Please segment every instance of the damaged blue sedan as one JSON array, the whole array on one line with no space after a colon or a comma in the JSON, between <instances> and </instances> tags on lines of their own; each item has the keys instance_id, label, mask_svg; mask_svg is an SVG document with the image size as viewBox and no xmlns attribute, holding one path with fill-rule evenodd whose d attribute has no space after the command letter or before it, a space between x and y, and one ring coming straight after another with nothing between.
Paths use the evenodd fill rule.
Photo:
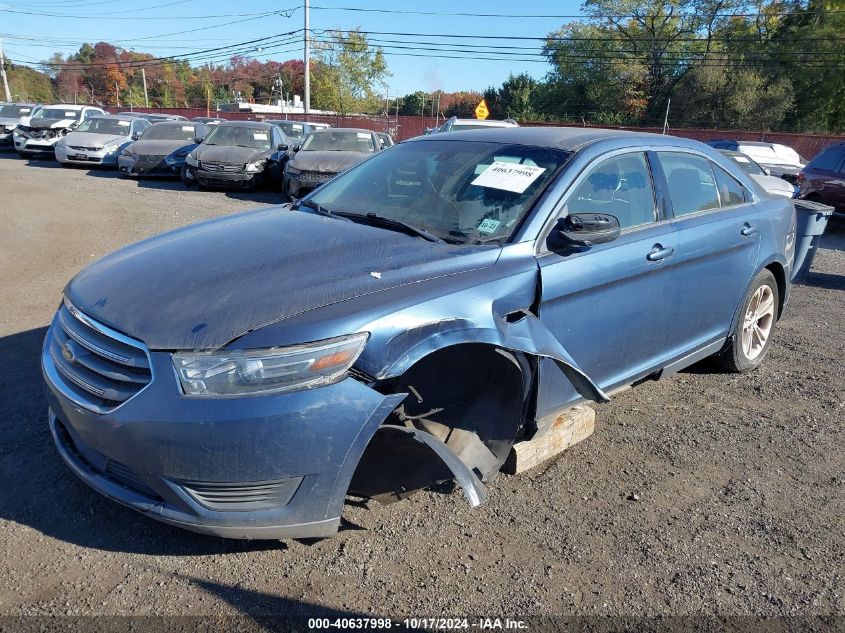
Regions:
<instances>
[{"instance_id":1,"label":"damaged blue sedan","mask_svg":"<svg viewBox=\"0 0 845 633\"><path fill-rule=\"evenodd\" d=\"M455 479L472 505L484 503L486 485L498 472L515 443L543 435L561 411L582 400L604 402L616 388L663 377L711 355L731 371L750 371L762 362L789 297L796 212L788 199L770 197L735 164L702 143L665 136L585 129L512 127L420 137L377 154L293 204L206 221L128 246L90 265L70 281L45 340L41 361L47 388L50 428L60 455L77 476L104 495L155 519L200 532L235 538L326 537L337 532L346 495L392 501L439 482Z\"/></svg>"}]
</instances>

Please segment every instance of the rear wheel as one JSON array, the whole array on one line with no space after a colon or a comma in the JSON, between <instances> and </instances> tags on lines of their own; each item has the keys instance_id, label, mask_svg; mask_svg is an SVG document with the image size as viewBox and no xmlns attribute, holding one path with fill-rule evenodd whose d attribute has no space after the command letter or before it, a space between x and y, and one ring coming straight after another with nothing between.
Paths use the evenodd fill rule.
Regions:
<instances>
[{"instance_id":1,"label":"rear wheel","mask_svg":"<svg viewBox=\"0 0 845 633\"><path fill-rule=\"evenodd\" d=\"M764 269L756 275L744 297L739 315L729 345L718 357L721 365L730 371L741 372L752 370L761 364L768 351L777 320L777 313L779 302L779 293L775 276L768 270Z\"/></svg>"}]
</instances>

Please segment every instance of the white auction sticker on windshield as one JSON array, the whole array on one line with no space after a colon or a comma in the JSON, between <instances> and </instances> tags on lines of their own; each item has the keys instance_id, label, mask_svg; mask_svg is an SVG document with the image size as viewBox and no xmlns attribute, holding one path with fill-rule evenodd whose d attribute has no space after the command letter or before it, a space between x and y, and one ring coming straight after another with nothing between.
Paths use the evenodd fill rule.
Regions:
<instances>
[{"instance_id":1,"label":"white auction sticker on windshield","mask_svg":"<svg viewBox=\"0 0 845 633\"><path fill-rule=\"evenodd\" d=\"M516 193L523 193L546 169L544 168L526 165L520 165L499 161L495 161L472 181L473 185L504 190Z\"/></svg>"},{"instance_id":2,"label":"white auction sticker on windshield","mask_svg":"<svg viewBox=\"0 0 845 633\"><path fill-rule=\"evenodd\" d=\"M303 127L302 125L294 124L293 126L292 124L292 129L296 131L300 131L304 128Z\"/></svg>"},{"instance_id":3,"label":"white auction sticker on windshield","mask_svg":"<svg viewBox=\"0 0 845 633\"><path fill-rule=\"evenodd\" d=\"M188 132L192 132L194 131L194 127L192 126L182 126L182 131Z\"/></svg>"},{"instance_id":4,"label":"white auction sticker on windshield","mask_svg":"<svg viewBox=\"0 0 845 633\"><path fill-rule=\"evenodd\" d=\"M749 163L749 160L746 158L742 156L735 156L733 157L737 162L748 163Z\"/></svg>"},{"instance_id":5,"label":"white auction sticker on windshield","mask_svg":"<svg viewBox=\"0 0 845 633\"><path fill-rule=\"evenodd\" d=\"M267 133L259 132L255 132L257 133L253 133L254 140L260 140L264 141L268 140L268 136Z\"/></svg>"},{"instance_id":6,"label":"white auction sticker on windshield","mask_svg":"<svg viewBox=\"0 0 845 633\"><path fill-rule=\"evenodd\" d=\"M66 111L63 115L67 118L76 118L78 114L77 112L73 111Z\"/></svg>"},{"instance_id":7,"label":"white auction sticker on windshield","mask_svg":"<svg viewBox=\"0 0 845 633\"><path fill-rule=\"evenodd\" d=\"M366 140L370 140L370 135L366 133L357 133L357 138L359 139Z\"/></svg>"},{"instance_id":8,"label":"white auction sticker on windshield","mask_svg":"<svg viewBox=\"0 0 845 633\"><path fill-rule=\"evenodd\" d=\"M494 219L490 218L486 218L478 225L477 230L481 233L488 234L492 234L500 227L501 221Z\"/></svg>"},{"instance_id":9,"label":"white auction sticker on windshield","mask_svg":"<svg viewBox=\"0 0 845 633\"><path fill-rule=\"evenodd\" d=\"M122 127L126 127L130 126L130 121L119 120L117 123L118 126Z\"/></svg>"}]
</instances>

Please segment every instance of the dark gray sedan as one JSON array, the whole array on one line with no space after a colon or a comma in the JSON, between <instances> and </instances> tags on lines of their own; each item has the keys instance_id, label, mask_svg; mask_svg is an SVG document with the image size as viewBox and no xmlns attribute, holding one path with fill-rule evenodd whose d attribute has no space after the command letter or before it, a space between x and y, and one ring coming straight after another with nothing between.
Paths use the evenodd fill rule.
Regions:
<instances>
[{"instance_id":1,"label":"dark gray sedan","mask_svg":"<svg viewBox=\"0 0 845 633\"><path fill-rule=\"evenodd\" d=\"M346 170L382 149L381 143L375 133L369 130L352 128L331 128L317 131L309 135L285 166L282 189L289 198L296 198L328 181L339 173Z\"/></svg>"},{"instance_id":2,"label":"dark gray sedan","mask_svg":"<svg viewBox=\"0 0 845 633\"><path fill-rule=\"evenodd\" d=\"M206 136L209 128L205 124L182 121L156 123L146 130L139 139L124 149L118 157L118 165L121 175L130 176L179 176L187 156Z\"/></svg>"}]
</instances>

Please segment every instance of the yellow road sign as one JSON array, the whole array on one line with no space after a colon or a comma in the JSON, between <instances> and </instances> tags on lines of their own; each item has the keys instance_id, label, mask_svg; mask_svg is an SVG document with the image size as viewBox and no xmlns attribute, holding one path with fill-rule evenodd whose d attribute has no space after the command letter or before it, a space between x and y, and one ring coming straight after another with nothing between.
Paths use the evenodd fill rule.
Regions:
<instances>
[{"instance_id":1,"label":"yellow road sign","mask_svg":"<svg viewBox=\"0 0 845 633\"><path fill-rule=\"evenodd\" d=\"M475 115L477 119L483 120L487 119L489 115L489 111L485 100L483 98L475 109Z\"/></svg>"}]
</instances>

